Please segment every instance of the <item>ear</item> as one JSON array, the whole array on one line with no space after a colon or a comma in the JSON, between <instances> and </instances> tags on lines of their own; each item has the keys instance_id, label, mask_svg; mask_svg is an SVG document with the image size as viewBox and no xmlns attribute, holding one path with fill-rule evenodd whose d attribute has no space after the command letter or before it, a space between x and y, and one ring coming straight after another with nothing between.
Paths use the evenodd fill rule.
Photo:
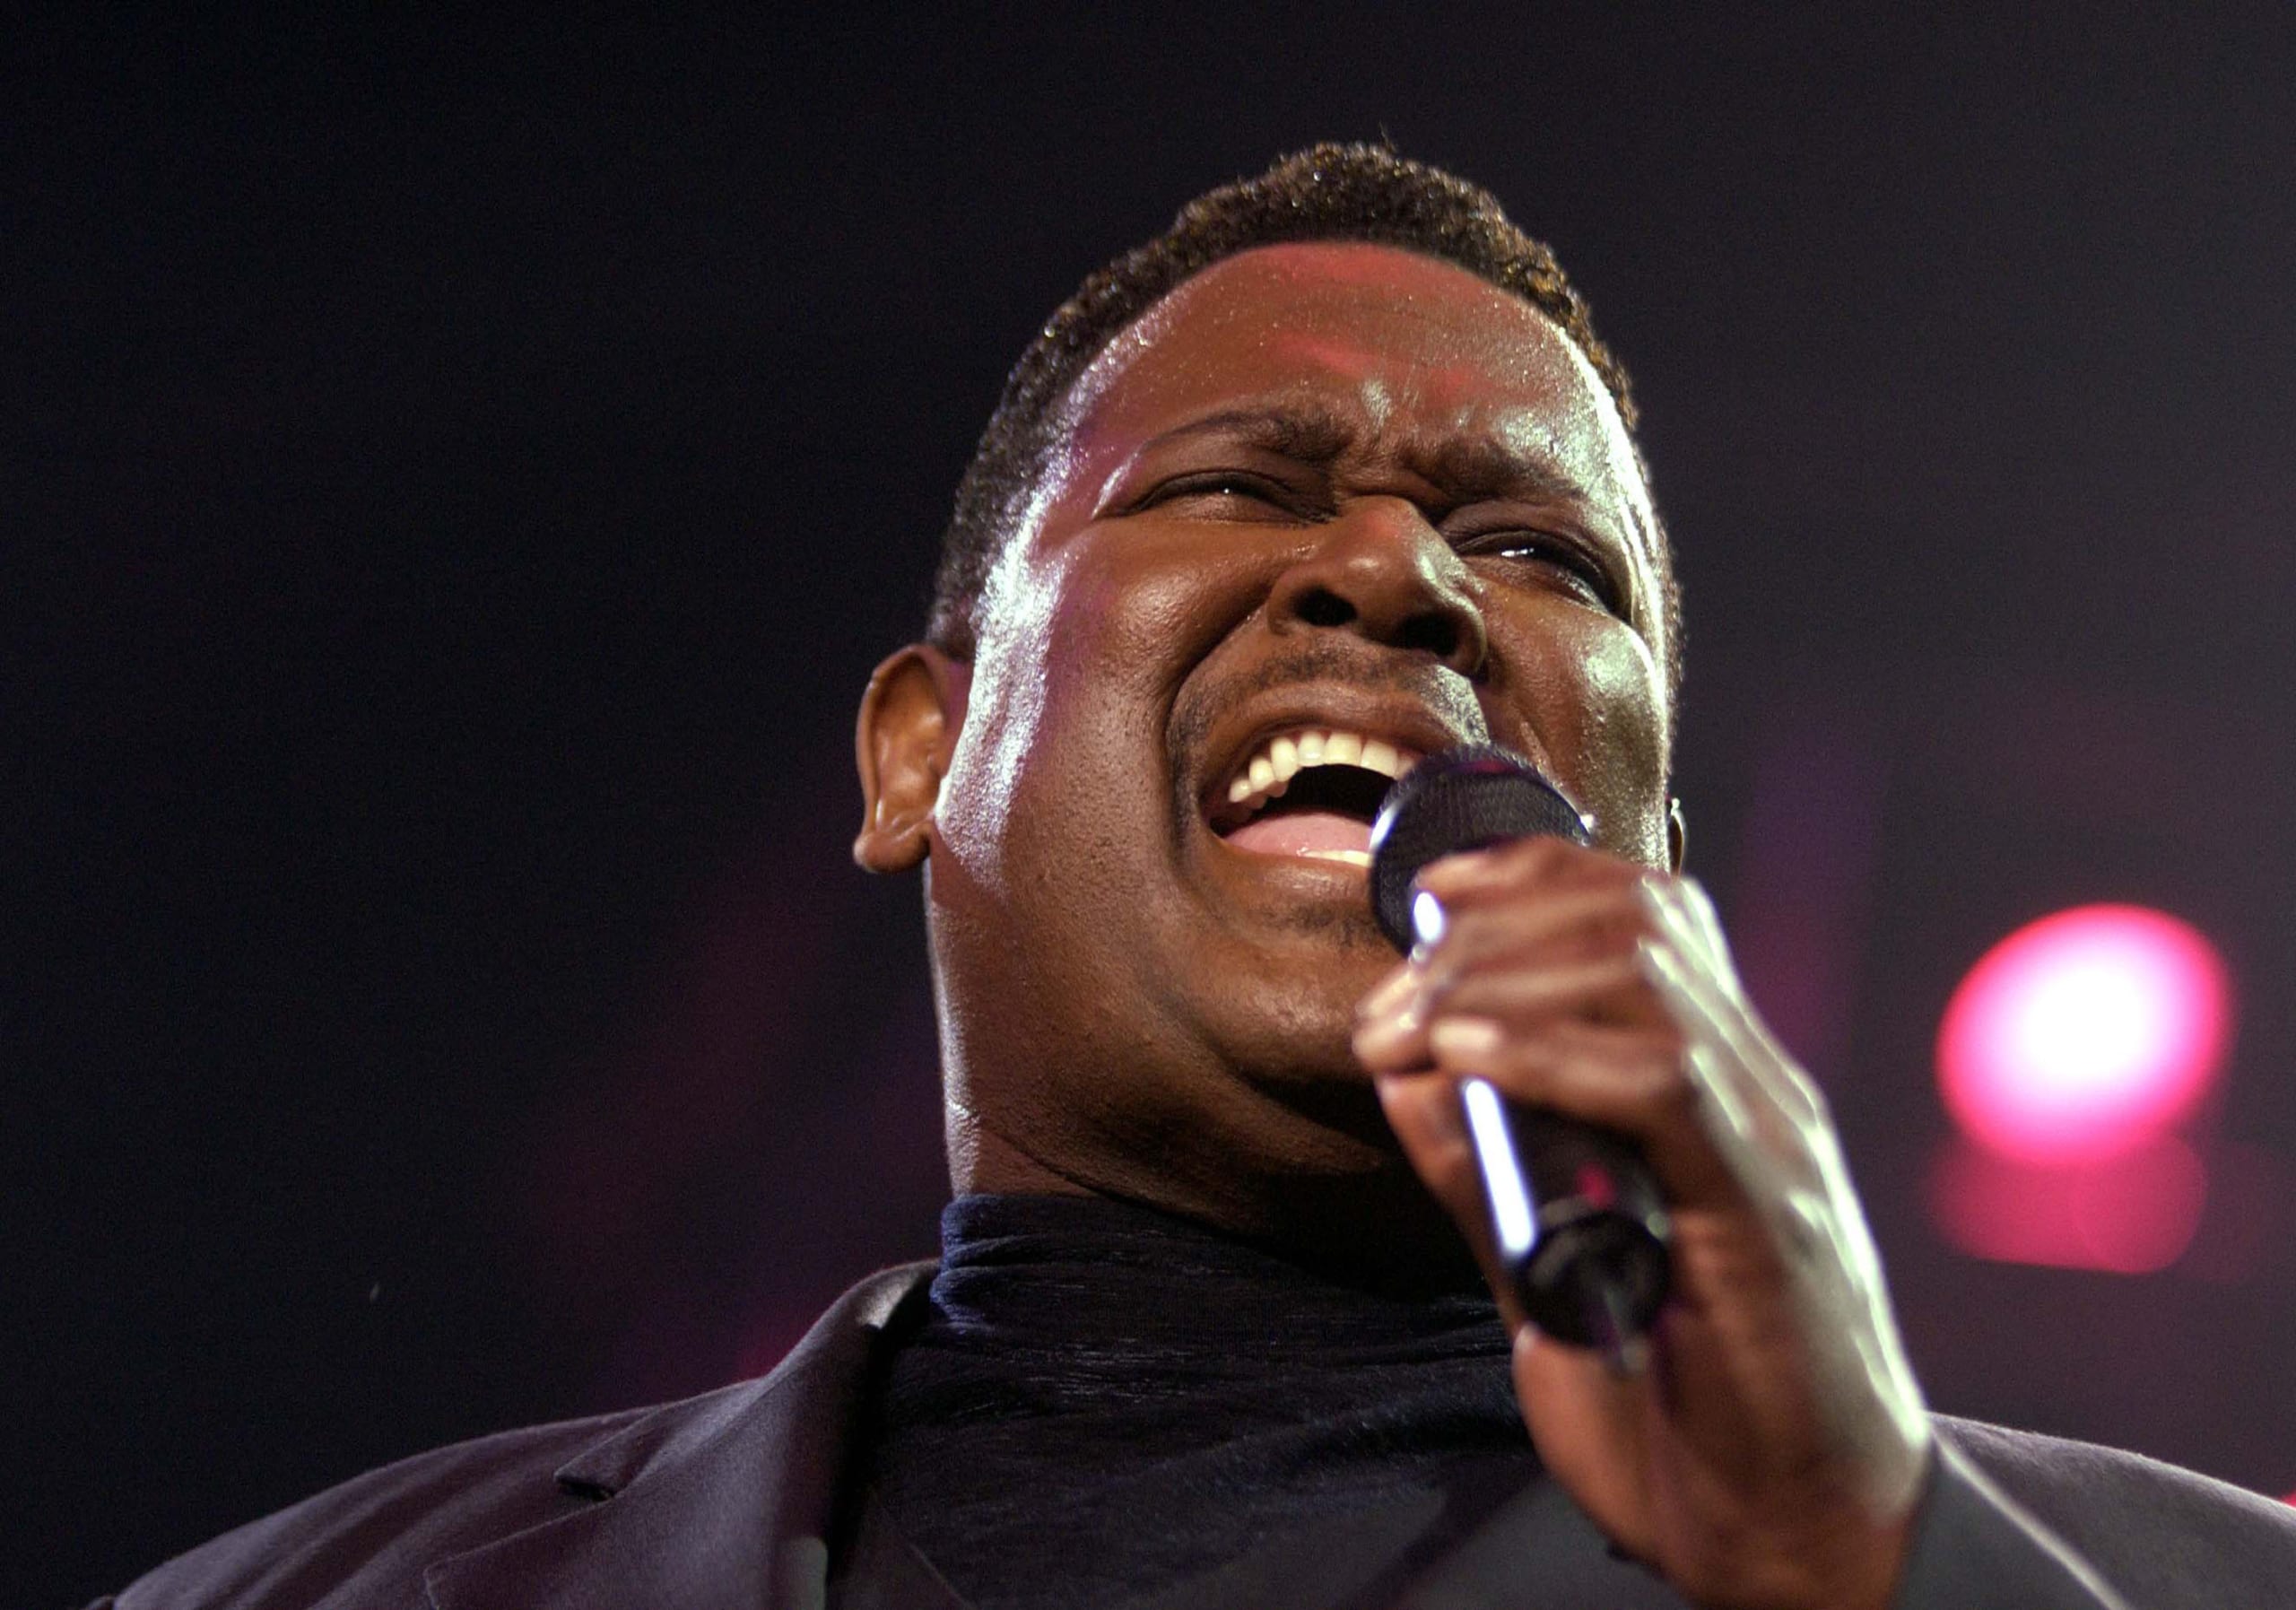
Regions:
<instances>
[{"instance_id":1,"label":"ear","mask_svg":"<svg viewBox=\"0 0 2296 1610\"><path fill-rule=\"evenodd\" d=\"M1675 797L1669 800L1667 818L1669 871L1678 875L1683 870L1685 861L1687 829L1681 800Z\"/></svg>"},{"instance_id":2,"label":"ear","mask_svg":"<svg viewBox=\"0 0 2296 1610\"><path fill-rule=\"evenodd\" d=\"M971 666L929 645L915 643L894 653L876 667L865 692L857 719L856 753L865 806L864 822L854 844L854 857L862 867L879 874L903 871L919 865L930 852L933 814L965 712Z\"/></svg>"}]
</instances>

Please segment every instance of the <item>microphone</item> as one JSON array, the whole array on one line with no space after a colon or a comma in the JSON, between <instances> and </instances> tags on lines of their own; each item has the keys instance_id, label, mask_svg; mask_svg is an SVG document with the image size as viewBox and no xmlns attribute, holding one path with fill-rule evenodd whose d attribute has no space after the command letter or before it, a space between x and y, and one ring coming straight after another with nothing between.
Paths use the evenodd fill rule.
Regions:
<instances>
[{"instance_id":1,"label":"microphone","mask_svg":"<svg viewBox=\"0 0 2296 1610\"><path fill-rule=\"evenodd\" d=\"M1654 1176L1633 1144L1613 1130L1505 1100L1487 1080L1461 1080L1461 1099L1501 1265L1523 1312L1544 1333L1568 1344L1602 1349L1616 1366L1630 1368L1669 1287L1668 1222ZM1495 744L1457 748L1422 761L1388 790L1371 832L1370 892L1375 918L1391 943L1405 953L1440 938L1444 915L1436 899L1413 887L1422 868L1441 857L1540 833L1590 843L1588 823L1576 807L1523 758Z\"/></svg>"}]
</instances>

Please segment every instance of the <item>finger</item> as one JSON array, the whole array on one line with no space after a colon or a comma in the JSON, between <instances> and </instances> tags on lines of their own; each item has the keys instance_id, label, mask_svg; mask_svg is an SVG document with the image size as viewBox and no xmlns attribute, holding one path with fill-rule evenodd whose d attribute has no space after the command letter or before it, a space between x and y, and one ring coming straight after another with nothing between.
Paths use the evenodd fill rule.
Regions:
<instances>
[{"instance_id":1,"label":"finger","mask_svg":"<svg viewBox=\"0 0 2296 1610\"><path fill-rule=\"evenodd\" d=\"M1371 1073L1400 1072L1424 1067L1429 1061L1424 1042L1425 1018L1417 1003L1424 982L1424 968L1414 959L1396 967L1360 1004L1352 1045L1358 1060Z\"/></svg>"},{"instance_id":2,"label":"finger","mask_svg":"<svg viewBox=\"0 0 2296 1610\"><path fill-rule=\"evenodd\" d=\"M1616 1544L1639 1557L1654 1557L1648 1498L1641 1489L1646 1413L1643 1384L1620 1377L1598 1356L1544 1338L1523 1316L1497 1257L1483 1188L1456 1082L1435 1073L1383 1076L1376 1083L1388 1121L1425 1185L1457 1222L1485 1273L1514 1341L1513 1368L1518 1401L1540 1457Z\"/></svg>"},{"instance_id":3,"label":"finger","mask_svg":"<svg viewBox=\"0 0 2296 1610\"><path fill-rule=\"evenodd\" d=\"M1500 1269L1483 1187L1457 1082L1431 1072L1379 1076L1375 1083L1386 1118L1422 1184L1456 1222L1489 1282L1510 1328L1521 1320L1510 1286Z\"/></svg>"},{"instance_id":4,"label":"finger","mask_svg":"<svg viewBox=\"0 0 2296 1610\"><path fill-rule=\"evenodd\" d=\"M1490 1020L1444 1016L1431 1022L1427 1042L1437 1070L1454 1076L1483 1076L1511 1100L1543 1107L1619 1132L1640 1144L1666 1196L1681 1205L1743 1207L1751 1200L1719 1136L1734 1123L1726 1099L1714 1096L1708 1071L1694 1065L1678 1032L1612 1028L1565 1021L1532 1034L1513 1034Z\"/></svg>"},{"instance_id":5,"label":"finger","mask_svg":"<svg viewBox=\"0 0 2296 1610\"><path fill-rule=\"evenodd\" d=\"M1699 1083L1712 1117L1706 1128L1723 1153L1749 1199L1759 1195L1758 1181L1766 1176L1776 1132L1775 1120L1760 1108L1750 1105L1724 1065L1722 1055L1704 1041L1692 1040L1683 1050L1691 1077Z\"/></svg>"},{"instance_id":6,"label":"finger","mask_svg":"<svg viewBox=\"0 0 2296 1610\"><path fill-rule=\"evenodd\" d=\"M1408 961L1393 969L1359 1004L1358 1014L1361 1019L1384 1015L1405 1005L1420 987L1421 970Z\"/></svg>"},{"instance_id":7,"label":"finger","mask_svg":"<svg viewBox=\"0 0 2296 1610\"><path fill-rule=\"evenodd\" d=\"M1735 984L1735 977L1729 966L1726 946L1721 943L1718 930L1701 920L1689 901L1684 880L1653 877L1643 881L1635 894L1656 930L1669 937L1700 965Z\"/></svg>"},{"instance_id":8,"label":"finger","mask_svg":"<svg viewBox=\"0 0 2296 1610\"><path fill-rule=\"evenodd\" d=\"M1674 941L1687 964L1679 970L1674 983L1713 1031L1734 1052L1782 1113L1796 1125L1831 1124L1822 1092L1781 1050L1751 1006L1736 974L1711 901L1694 879L1654 880L1645 884L1644 899L1664 934Z\"/></svg>"},{"instance_id":9,"label":"finger","mask_svg":"<svg viewBox=\"0 0 2296 1610\"><path fill-rule=\"evenodd\" d=\"M1663 1009L1623 963L1635 944L1657 925L1651 908L1635 893L1636 878L1624 876L1526 901L1516 896L1484 907L1469 907L1434 946L1414 952L1407 963L1389 974L1360 1005L1357 1055L1372 1071L1399 1071L1425 1064L1421 1026L1439 1009L1456 1008L1450 992L1467 984L1465 1012L1516 1018L1545 1011L1579 1011L1600 1020L1625 1023L1658 1021ZM1516 984L1469 982L1475 972L1555 972L1559 962L1591 962L1605 958L1607 970L1589 976L1593 986L1583 999L1570 999L1578 975Z\"/></svg>"},{"instance_id":10,"label":"finger","mask_svg":"<svg viewBox=\"0 0 2296 1610\"><path fill-rule=\"evenodd\" d=\"M1428 1166L1422 1171L1448 1180L1455 1167L1469 1164L1472 1144L1455 1083L1431 1070L1378 1077L1375 1083L1389 1124L1409 1155Z\"/></svg>"},{"instance_id":11,"label":"finger","mask_svg":"<svg viewBox=\"0 0 2296 1610\"><path fill-rule=\"evenodd\" d=\"M1621 1375L1597 1353L1565 1345L1525 1325L1514 1333L1513 1371L1517 1394L1540 1460L1618 1548L1639 1559L1655 1559L1657 1552L1648 1481L1648 1427L1658 1398L1658 1377L1650 1370Z\"/></svg>"},{"instance_id":12,"label":"finger","mask_svg":"<svg viewBox=\"0 0 2296 1610\"><path fill-rule=\"evenodd\" d=\"M1727 1068L1750 1101L1772 1109L1785 1125L1796 1131L1829 1123L1822 1094L1779 1051L1767 1031L1752 1016L1741 996L1684 962L1664 944L1651 944L1639 953L1646 973L1685 1031L1725 1052Z\"/></svg>"},{"instance_id":13,"label":"finger","mask_svg":"<svg viewBox=\"0 0 2296 1610\"><path fill-rule=\"evenodd\" d=\"M1627 883L1472 911L1438 944L1392 971L1360 1005L1355 1051L1372 1071L1400 1071L1425 1064L1422 1026L1440 1010L1457 1010L1522 1021L1550 1014L1578 1012L1610 1022L1657 1022L1663 1012L1632 963L1632 945L1653 925L1650 913Z\"/></svg>"},{"instance_id":14,"label":"finger","mask_svg":"<svg viewBox=\"0 0 2296 1610\"><path fill-rule=\"evenodd\" d=\"M1375 1075L1424 1071L1431 1063L1426 1040L1427 1020L1406 997L1402 1005L1359 1019L1352 1038L1352 1048L1361 1065Z\"/></svg>"},{"instance_id":15,"label":"finger","mask_svg":"<svg viewBox=\"0 0 2296 1610\"><path fill-rule=\"evenodd\" d=\"M1716 1131L1725 1152L1736 1158L1736 1172L1749 1199L1782 1237L1781 1249L1797 1266L1864 1269L1874 1261L1854 1210L1854 1197L1822 1096L1742 1008L1734 1012L1738 997L1723 998L1711 979L1700 979L1658 948L1649 959L1664 989L1681 992L1676 1010L1692 1038L1687 1055L1718 1111L1739 1105L1732 1131ZM1717 1027L1733 1029L1738 1040L1758 1041L1748 1057L1709 1032ZM1704 1026L1692 1026L1700 1013L1709 1020ZM1840 1209L1845 1201L1853 1204L1848 1217ZM1879 1287L1877 1273L1866 1284Z\"/></svg>"},{"instance_id":16,"label":"finger","mask_svg":"<svg viewBox=\"0 0 2296 1610\"><path fill-rule=\"evenodd\" d=\"M1718 975L1734 990L1742 988L1727 939L1712 901L1703 885L1695 878L1683 877L1671 880L1668 891L1689 920L1706 941L1706 948Z\"/></svg>"},{"instance_id":17,"label":"finger","mask_svg":"<svg viewBox=\"0 0 2296 1610\"><path fill-rule=\"evenodd\" d=\"M1465 901L1446 907L1443 936L1423 953L1431 976L1438 979L1504 957L1515 961L1575 959L1622 952L1657 926L1655 912L1629 883L1572 886L1560 891L1511 892L1485 902Z\"/></svg>"},{"instance_id":18,"label":"finger","mask_svg":"<svg viewBox=\"0 0 2296 1610\"><path fill-rule=\"evenodd\" d=\"M1658 1026L1667 1022L1664 1004L1655 994L1639 955L1631 952L1595 961L1539 964L1501 956L1480 970L1443 976L1431 970L1417 998L1417 1014L1429 1023L1448 1016L1492 1019L1519 1032L1560 1018L1576 1017L1610 1024Z\"/></svg>"},{"instance_id":19,"label":"finger","mask_svg":"<svg viewBox=\"0 0 2296 1610\"><path fill-rule=\"evenodd\" d=\"M1492 890L1629 881L1642 870L1611 856L1552 835L1534 835L1486 849L1439 859L1420 871L1416 883L1448 904L1454 899L1472 899Z\"/></svg>"},{"instance_id":20,"label":"finger","mask_svg":"<svg viewBox=\"0 0 2296 1610\"><path fill-rule=\"evenodd\" d=\"M1740 1110L1739 1131L1747 1141L1752 1156L1740 1159L1742 1174L1759 1197L1770 1185L1805 1182L1812 1176L1806 1136L1811 1124L1797 1095L1764 1073L1777 1059L1766 1046L1749 1043L1704 984L1663 945L1653 945L1641 958L1656 989L1700 1061L1700 1070L1718 1091L1726 1091ZM1790 1171L1790 1179L1774 1179L1781 1166Z\"/></svg>"}]
</instances>

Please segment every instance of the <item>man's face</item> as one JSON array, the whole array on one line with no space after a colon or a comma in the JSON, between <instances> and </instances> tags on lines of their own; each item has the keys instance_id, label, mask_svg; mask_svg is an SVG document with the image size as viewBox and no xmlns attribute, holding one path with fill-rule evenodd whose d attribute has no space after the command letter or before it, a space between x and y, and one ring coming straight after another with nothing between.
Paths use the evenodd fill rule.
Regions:
<instances>
[{"instance_id":1,"label":"man's face","mask_svg":"<svg viewBox=\"0 0 2296 1610\"><path fill-rule=\"evenodd\" d=\"M1116 341L1074 388L1063 447L984 596L978 648L930 833L930 909L961 1186L968 1156L1013 1155L1068 1185L1252 1222L1258 1181L1341 1178L1399 1168L1348 1042L1356 1001L1396 960L1370 918L1361 851L1383 774L1457 743L1495 741L1528 756L1592 815L1600 845L1632 861L1665 864L1668 724L1654 513L1613 401L1578 351L1540 312L1458 267L1401 250L1355 243L1263 248L1217 264L1178 289Z\"/></svg>"}]
</instances>

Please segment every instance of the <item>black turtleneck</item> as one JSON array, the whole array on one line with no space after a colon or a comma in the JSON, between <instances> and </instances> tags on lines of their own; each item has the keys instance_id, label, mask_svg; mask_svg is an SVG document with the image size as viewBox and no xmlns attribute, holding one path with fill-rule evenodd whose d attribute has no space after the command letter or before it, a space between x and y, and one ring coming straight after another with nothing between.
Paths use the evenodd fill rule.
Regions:
<instances>
[{"instance_id":1,"label":"black turtleneck","mask_svg":"<svg viewBox=\"0 0 2296 1610\"><path fill-rule=\"evenodd\" d=\"M1351 1288L1252 1245L1144 1209L1085 1197L969 1197L944 1210L943 1258L926 1312L891 1360L865 1469L874 1510L964 1598L986 1610L1112 1604L1178 1588L1289 1539L1333 1527L1367 1556L1339 1574L1351 1585L1335 1598L1300 1581L1300 1606L1374 1598L1464 1534L1538 1474L1511 1391L1507 1339L1491 1301L1480 1291L1410 1300Z\"/></svg>"}]
</instances>

